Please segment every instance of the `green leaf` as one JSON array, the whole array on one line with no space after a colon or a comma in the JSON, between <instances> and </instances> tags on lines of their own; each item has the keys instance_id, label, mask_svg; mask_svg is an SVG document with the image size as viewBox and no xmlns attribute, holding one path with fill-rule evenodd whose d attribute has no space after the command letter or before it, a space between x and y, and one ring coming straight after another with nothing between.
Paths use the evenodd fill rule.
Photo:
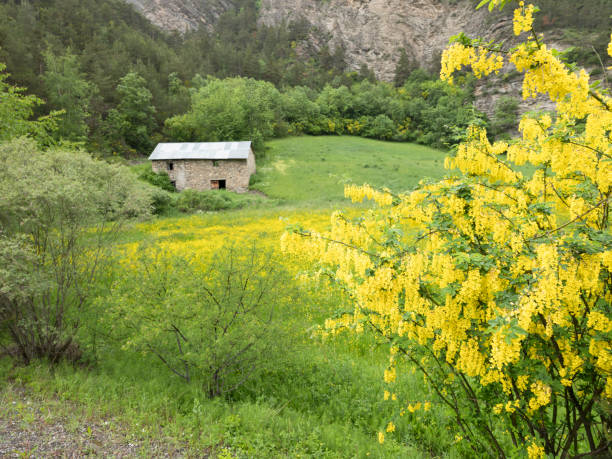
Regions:
<instances>
[{"instance_id":1,"label":"green leaf","mask_svg":"<svg viewBox=\"0 0 612 459\"><path fill-rule=\"evenodd\" d=\"M490 0L482 0L476 7L476 9L479 9L486 4L489 3Z\"/></svg>"}]
</instances>

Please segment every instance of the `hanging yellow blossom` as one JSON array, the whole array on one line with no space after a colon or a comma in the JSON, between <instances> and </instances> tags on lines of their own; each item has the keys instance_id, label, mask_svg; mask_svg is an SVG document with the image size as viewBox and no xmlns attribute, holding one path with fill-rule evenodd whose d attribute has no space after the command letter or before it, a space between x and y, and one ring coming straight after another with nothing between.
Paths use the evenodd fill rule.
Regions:
<instances>
[{"instance_id":1,"label":"hanging yellow blossom","mask_svg":"<svg viewBox=\"0 0 612 459\"><path fill-rule=\"evenodd\" d=\"M523 32L527 32L531 30L533 23L533 14L535 9L534 5L530 4L526 6L522 0L519 4L519 8L514 11L514 17L513 22L514 34L519 35Z\"/></svg>"}]
</instances>

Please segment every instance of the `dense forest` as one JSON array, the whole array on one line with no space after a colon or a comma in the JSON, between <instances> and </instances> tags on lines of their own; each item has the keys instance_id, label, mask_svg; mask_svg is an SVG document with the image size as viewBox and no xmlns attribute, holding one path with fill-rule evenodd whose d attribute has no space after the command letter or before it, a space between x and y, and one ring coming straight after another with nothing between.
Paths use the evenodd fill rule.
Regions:
<instances>
[{"instance_id":1,"label":"dense forest","mask_svg":"<svg viewBox=\"0 0 612 459\"><path fill-rule=\"evenodd\" d=\"M295 133L322 134L351 134L381 139L410 140L438 147L446 147L454 143L453 131L475 120L487 121L471 106L472 84L468 78L455 90L415 66L403 51L398 63L394 84L376 82L372 72L364 67L358 72L347 70L347 58L342 48L316 47L309 41L310 26L305 20L269 27L257 23L258 1L240 0L219 18L212 31L204 28L181 35L162 32L122 0L50 0L0 1L0 62L6 63L9 83L23 87L45 103L34 104L34 115L41 116L56 110L57 129L54 138L82 142L90 151L106 156L114 154L125 156L146 154L155 143L163 139L182 140L219 140L229 138L252 138L260 149L263 139ZM570 2L557 2L553 16L543 16L541 27L562 24L569 36L579 30L590 30L583 49L570 51L571 59L594 60L591 45L602 52L605 40L606 19L588 10L577 19L571 13ZM516 104L502 99L492 130L500 133L515 120ZM213 115L203 126L196 112L210 109ZM216 93L218 89L237 103L229 108ZM264 109L266 113L256 121L247 114ZM219 129L219 123L229 117L235 120ZM241 77L258 81L226 80ZM238 119L250 119L241 125Z\"/></svg>"}]
</instances>

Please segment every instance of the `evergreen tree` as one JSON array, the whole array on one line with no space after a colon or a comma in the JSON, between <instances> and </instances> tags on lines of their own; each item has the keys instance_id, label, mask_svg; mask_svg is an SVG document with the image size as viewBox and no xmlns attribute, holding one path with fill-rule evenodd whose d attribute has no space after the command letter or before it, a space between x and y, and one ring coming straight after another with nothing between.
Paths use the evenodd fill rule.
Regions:
<instances>
[{"instance_id":1,"label":"evergreen tree","mask_svg":"<svg viewBox=\"0 0 612 459\"><path fill-rule=\"evenodd\" d=\"M374 72L370 69L366 63L362 63L360 67L358 74L359 80L367 80L373 83L374 82L376 81L376 76Z\"/></svg>"},{"instance_id":2,"label":"evergreen tree","mask_svg":"<svg viewBox=\"0 0 612 459\"><path fill-rule=\"evenodd\" d=\"M402 86L415 68L414 64L403 47L400 52L400 57L396 66L395 73L394 82L397 87Z\"/></svg>"},{"instance_id":3,"label":"evergreen tree","mask_svg":"<svg viewBox=\"0 0 612 459\"><path fill-rule=\"evenodd\" d=\"M58 122L57 136L71 140L86 140L88 133L88 127L85 120L90 116L89 109L90 101L97 88L86 80L77 57L69 51L64 56L57 56L48 50L44 55L46 70L42 76L48 99L48 105L53 109L65 111Z\"/></svg>"},{"instance_id":4,"label":"evergreen tree","mask_svg":"<svg viewBox=\"0 0 612 459\"><path fill-rule=\"evenodd\" d=\"M130 72L121 79L116 89L120 99L118 106L110 111L107 122L108 133L110 138L131 148L141 153L147 152L152 147L150 135L157 124L154 117L156 111L152 103L153 95L147 87L145 79L135 72Z\"/></svg>"}]
</instances>

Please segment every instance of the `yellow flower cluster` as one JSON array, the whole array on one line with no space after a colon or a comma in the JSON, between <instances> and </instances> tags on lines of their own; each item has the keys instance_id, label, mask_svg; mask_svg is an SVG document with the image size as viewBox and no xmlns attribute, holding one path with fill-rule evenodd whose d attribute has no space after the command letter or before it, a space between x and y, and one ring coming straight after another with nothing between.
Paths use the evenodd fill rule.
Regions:
<instances>
[{"instance_id":1,"label":"yellow flower cluster","mask_svg":"<svg viewBox=\"0 0 612 459\"><path fill-rule=\"evenodd\" d=\"M387 383L391 383L396 381L397 374L396 371L396 367L392 367L384 371L384 381Z\"/></svg>"},{"instance_id":2,"label":"yellow flower cluster","mask_svg":"<svg viewBox=\"0 0 612 459\"><path fill-rule=\"evenodd\" d=\"M345 196L355 202L362 202L366 199L372 200L381 206L387 206L392 204L393 200L392 194L388 191L380 191L375 189L368 185L359 186L353 185L347 185L344 192Z\"/></svg>"},{"instance_id":3,"label":"yellow flower cluster","mask_svg":"<svg viewBox=\"0 0 612 459\"><path fill-rule=\"evenodd\" d=\"M421 402L418 402L414 404L411 403L407 405L406 410L411 413L413 413L421 409L423 406Z\"/></svg>"},{"instance_id":4,"label":"yellow flower cluster","mask_svg":"<svg viewBox=\"0 0 612 459\"><path fill-rule=\"evenodd\" d=\"M465 66L471 66L473 73L479 78L486 76L494 72L497 74L504 64L504 60L502 55L498 53L490 51L483 47L479 47L465 46L459 43L453 43L450 47L443 51L440 75L442 79L451 83L453 82L453 73Z\"/></svg>"},{"instance_id":5,"label":"yellow flower cluster","mask_svg":"<svg viewBox=\"0 0 612 459\"><path fill-rule=\"evenodd\" d=\"M529 401L529 411L535 411L541 407L546 405L550 402L551 390L550 388L540 381L537 381L531 385L531 389L533 396Z\"/></svg>"},{"instance_id":6,"label":"yellow flower cluster","mask_svg":"<svg viewBox=\"0 0 612 459\"><path fill-rule=\"evenodd\" d=\"M588 320L587 324L591 329L602 332L607 333L612 331L612 320L600 312L597 311L593 311L588 314Z\"/></svg>"},{"instance_id":7,"label":"yellow flower cluster","mask_svg":"<svg viewBox=\"0 0 612 459\"><path fill-rule=\"evenodd\" d=\"M545 451L543 447L539 445L538 445L534 442L532 442L527 448L528 455L529 459L542 459L546 457Z\"/></svg>"},{"instance_id":8,"label":"yellow flower cluster","mask_svg":"<svg viewBox=\"0 0 612 459\"><path fill-rule=\"evenodd\" d=\"M535 9L534 5L530 4L526 7L523 1L521 1L518 8L514 11L513 26L514 34L518 36L523 32L528 32L531 30L533 23L533 14Z\"/></svg>"}]
</instances>

